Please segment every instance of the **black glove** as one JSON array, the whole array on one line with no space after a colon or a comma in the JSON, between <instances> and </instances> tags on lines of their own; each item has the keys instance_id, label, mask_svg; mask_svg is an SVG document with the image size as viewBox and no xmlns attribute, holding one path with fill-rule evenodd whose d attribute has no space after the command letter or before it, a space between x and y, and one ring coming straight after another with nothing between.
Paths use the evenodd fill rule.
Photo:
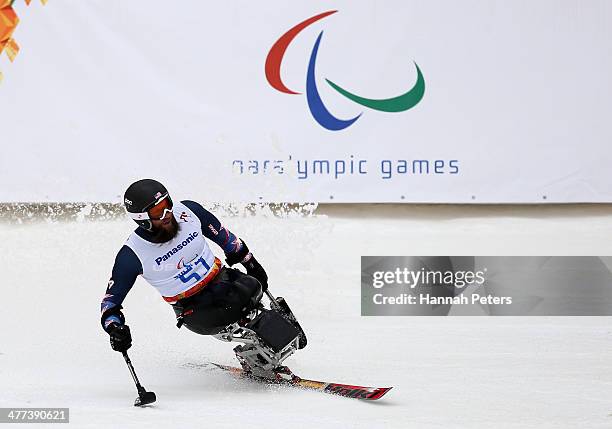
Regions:
<instances>
[{"instance_id":1,"label":"black glove","mask_svg":"<svg viewBox=\"0 0 612 429\"><path fill-rule=\"evenodd\" d=\"M132 344L132 340L129 327L130 326L124 325L113 324L111 329L109 330L110 338L110 343L113 350L120 352L126 351L130 348Z\"/></svg>"},{"instance_id":2,"label":"black glove","mask_svg":"<svg viewBox=\"0 0 612 429\"><path fill-rule=\"evenodd\" d=\"M247 269L247 274L255 278L259 281L262 286L262 292L265 292L268 288L268 278L267 274L264 269L254 257L250 253L250 259L247 255L247 260L242 262L242 265Z\"/></svg>"},{"instance_id":3,"label":"black glove","mask_svg":"<svg viewBox=\"0 0 612 429\"><path fill-rule=\"evenodd\" d=\"M263 293L268 289L268 277L265 271L249 250L246 244L241 239L241 246L238 251L230 254L226 254L226 261L230 267L237 263L241 263L247 270L247 274L257 279L261 283Z\"/></svg>"}]
</instances>

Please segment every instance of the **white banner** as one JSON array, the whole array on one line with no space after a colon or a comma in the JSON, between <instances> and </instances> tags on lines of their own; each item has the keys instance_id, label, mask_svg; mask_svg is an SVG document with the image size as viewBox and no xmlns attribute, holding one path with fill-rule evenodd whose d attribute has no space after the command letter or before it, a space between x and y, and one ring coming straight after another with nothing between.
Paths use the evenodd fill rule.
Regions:
<instances>
[{"instance_id":1,"label":"white banner","mask_svg":"<svg viewBox=\"0 0 612 429\"><path fill-rule=\"evenodd\" d=\"M148 176L165 182L173 193L207 201L427 202L468 203L612 202L612 83L612 3L607 0L375 1L225 2L134 0L51 0L44 6L34 1L28 8L19 0L13 5L21 21L13 36L21 50L12 64L3 55L0 65L4 78L0 88L0 201L118 201L130 181Z\"/></svg>"}]
</instances>

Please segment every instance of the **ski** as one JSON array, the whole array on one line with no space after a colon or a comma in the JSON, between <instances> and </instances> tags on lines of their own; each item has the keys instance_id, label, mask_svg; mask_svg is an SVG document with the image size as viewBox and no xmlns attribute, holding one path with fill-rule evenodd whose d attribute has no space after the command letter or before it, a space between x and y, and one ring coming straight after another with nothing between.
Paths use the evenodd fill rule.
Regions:
<instances>
[{"instance_id":1,"label":"ski","mask_svg":"<svg viewBox=\"0 0 612 429\"><path fill-rule=\"evenodd\" d=\"M258 377L248 374L241 368L213 363L216 367L229 372L235 375L267 383L278 384L296 387L308 390L313 390L345 397L350 398L368 400L377 400L383 397L392 387L379 388L324 382L306 379L299 377L292 373L288 374L292 377L290 379L280 378L273 379Z\"/></svg>"}]
</instances>

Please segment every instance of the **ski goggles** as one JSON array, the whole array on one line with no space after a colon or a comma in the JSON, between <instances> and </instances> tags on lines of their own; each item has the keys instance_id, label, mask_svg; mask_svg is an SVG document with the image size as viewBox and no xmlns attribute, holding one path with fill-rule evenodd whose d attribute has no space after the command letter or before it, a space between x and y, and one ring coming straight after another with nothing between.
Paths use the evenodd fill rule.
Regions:
<instances>
[{"instance_id":1,"label":"ski goggles","mask_svg":"<svg viewBox=\"0 0 612 429\"><path fill-rule=\"evenodd\" d=\"M168 192L160 197L148 208L142 213L128 213L132 219L137 220L160 220L164 218L167 213L172 213L173 208L173 204Z\"/></svg>"}]
</instances>

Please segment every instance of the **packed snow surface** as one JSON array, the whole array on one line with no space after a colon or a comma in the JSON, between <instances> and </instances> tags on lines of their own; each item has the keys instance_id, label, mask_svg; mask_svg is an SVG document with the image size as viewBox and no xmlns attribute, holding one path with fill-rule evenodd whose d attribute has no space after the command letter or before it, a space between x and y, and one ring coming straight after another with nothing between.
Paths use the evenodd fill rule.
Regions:
<instances>
[{"instance_id":1,"label":"packed snow surface","mask_svg":"<svg viewBox=\"0 0 612 429\"><path fill-rule=\"evenodd\" d=\"M159 397L153 407L133 408L136 391L121 355L111 350L99 321L99 308L115 255L134 225L129 220L10 224L0 224L3 304L0 319L0 407L69 407L72 428L116 427L197 428L245 427L252 428L369 428L392 427L437 428L600 428L612 426L612 326L607 317L360 317L360 255L612 255L612 217L607 209L501 209L446 207L404 207L388 210L366 205L363 209L331 207L316 215L275 217L261 213L251 216L223 217L224 224L244 239L269 273L271 292L286 297L309 336L309 345L286 362L296 373L307 378L353 384L395 387L383 400L371 403L294 389L259 385L211 368L210 362L234 364L232 345L176 328L172 310L149 285L139 278L123 306L135 342L129 353L142 383Z\"/></svg>"}]
</instances>

